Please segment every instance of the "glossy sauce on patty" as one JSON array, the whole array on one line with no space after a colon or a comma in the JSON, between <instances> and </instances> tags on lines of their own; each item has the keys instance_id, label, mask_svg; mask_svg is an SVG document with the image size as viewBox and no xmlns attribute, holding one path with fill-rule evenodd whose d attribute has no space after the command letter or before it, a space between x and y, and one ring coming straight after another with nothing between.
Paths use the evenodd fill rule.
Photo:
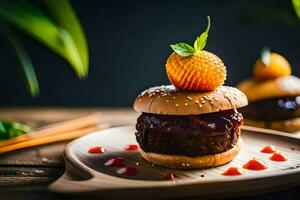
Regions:
<instances>
[{"instance_id":1,"label":"glossy sauce on patty","mask_svg":"<svg viewBox=\"0 0 300 200\"><path fill-rule=\"evenodd\" d=\"M139 117L138 122L143 121L145 128L154 129L159 129L160 131L164 131L168 132L170 129L174 129L178 130L187 131L191 130L190 134L196 135L209 136L216 135L225 134L228 129L236 128L243 123L243 118L241 114L234 109L229 110L212 113L197 115L164 115L156 114L144 113Z\"/></svg>"},{"instance_id":2,"label":"glossy sauce on patty","mask_svg":"<svg viewBox=\"0 0 300 200\"><path fill-rule=\"evenodd\" d=\"M226 151L231 148L237 143L239 136L239 127L243 122L243 116L234 109L212 113L197 115L164 115L144 113L138 118L136 128L137 129L136 136L138 142L140 146L144 151L175 155L199 156L202 155L213 154Z\"/></svg>"}]
</instances>

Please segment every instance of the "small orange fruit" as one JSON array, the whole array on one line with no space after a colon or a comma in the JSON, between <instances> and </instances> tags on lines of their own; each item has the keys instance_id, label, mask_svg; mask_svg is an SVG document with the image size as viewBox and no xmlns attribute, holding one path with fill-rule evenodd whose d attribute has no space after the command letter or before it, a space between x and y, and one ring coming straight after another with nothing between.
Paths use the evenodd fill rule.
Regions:
<instances>
[{"instance_id":1,"label":"small orange fruit","mask_svg":"<svg viewBox=\"0 0 300 200\"><path fill-rule=\"evenodd\" d=\"M224 84L226 77L226 68L224 64L220 58L214 54L210 52L203 50L206 44L210 27L210 19L207 15L208 24L206 30L194 41L194 45L193 47L188 44L182 42L171 45L171 47L174 51L169 57L166 64L166 70L171 83L176 87L180 89L200 91L209 91L214 90L218 87Z\"/></svg>"},{"instance_id":2,"label":"small orange fruit","mask_svg":"<svg viewBox=\"0 0 300 200\"><path fill-rule=\"evenodd\" d=\"M270 54L268 58L264 63L262 58L257 60L254 66L253 73L254 78L259 80L272 79L279 77L292 75L291 74L291 67L288 61L281 55L277 53L270 53Z\"/></svg>"},{"instance_id":3,"label":"small orange fruit","mask_svg":"<svg viewBox=\"0 0 300 200\"><path fill-rule=\"evenodd\" d=\"M211 91L224 84L226 77L226 68L224 64L220 58L214 54L204 50L202 50L190 56L186 57L181 56L175 52L171 54L167 61L166 66L166 70L169 78L172 84L176 87L180 89L192 90L199 91Z\"/></svg>"}]
</instances>

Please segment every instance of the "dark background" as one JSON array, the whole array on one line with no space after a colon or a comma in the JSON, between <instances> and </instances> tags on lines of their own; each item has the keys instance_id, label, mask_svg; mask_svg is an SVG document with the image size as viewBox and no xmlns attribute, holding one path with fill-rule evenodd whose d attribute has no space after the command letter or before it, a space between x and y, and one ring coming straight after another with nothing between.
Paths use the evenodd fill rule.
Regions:
<instances>
[{"instance_id":1,"label":"dark background","mask_svg":"<svg viewBox=\"0 0 300 200\"><path fill-rule=\"evenodd\" d=\"M62 59L43 46L22 33L19 34L35 65L40 83L41 95L37 98L32 98L27 92L21 78L18 73L19 68L4 37L0 34L0 61L1 65L0 88L0 106L30 105L39 106L101 106L106 107L131 106L134 99L139 92L147 87L164 84L169 84L164 67L167 57L172 51L169 45L173 43L182 41L192 44L194 40L206 27L206 15L210 15L212 22L206 49L216 54L223 59L228 71L227 85L234 85L251 75L251 68L258 56L261 48L267 45L274 51L282 54L288 59L293 68L293 74L300 76L300 61L299 57L300 45L300 26L289 0L276 1L272 0L267 1L255 0L248 1L228 0L221 0L157 1L141 1L117 0L107 1L87 0L83 1L75 0L71 2L80 18L88 39L90 51L90 72L88 80L82 81L77 78L69 65Z\"/></svg>"}]
</instances>

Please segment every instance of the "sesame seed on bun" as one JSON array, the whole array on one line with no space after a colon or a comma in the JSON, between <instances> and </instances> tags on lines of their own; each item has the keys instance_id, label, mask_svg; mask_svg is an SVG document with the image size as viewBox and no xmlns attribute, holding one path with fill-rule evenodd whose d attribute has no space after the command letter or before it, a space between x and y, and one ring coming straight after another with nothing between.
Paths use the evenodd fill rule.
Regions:
<instances>
[{"instance_id":1,"label":"sesame seed on bun","mask_svg":"<svg viewBox=\"0 0 300 200\"><path fill-rule=\"evenodd\" d=\"M207 92L199 92L195 91L181 90L176 88L172 85L163 86L153 87L146 90L139 95L136 99L134 103L134 109L139 112L148 113L158 114L173 115L196 115L215 112L243 107L248 104L247 98L244 93L235 88L227 86L219 86L216 90Z\"/></svg>"}]
</instances>

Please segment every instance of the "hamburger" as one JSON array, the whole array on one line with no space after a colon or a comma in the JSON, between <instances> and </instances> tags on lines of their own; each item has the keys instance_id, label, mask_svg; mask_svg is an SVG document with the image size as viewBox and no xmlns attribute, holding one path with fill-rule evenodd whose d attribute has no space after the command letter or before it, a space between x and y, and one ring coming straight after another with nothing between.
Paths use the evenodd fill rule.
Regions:
<instances>
[{"instance_id":1,"label":"hamburger","mask_svg":"<svg viewBox=\"0 0 300 200\"><path fill-rule=\"evenodd\" d=\"M208 16L208 25L205 31L194 41L194 47L182 42L171 45L171 47L174 51L169 57L166 63L166 71L169 79L172 85L153 87L146 90L137 97L134 103L134 109L142 114L137 118L136 131L136 139L140 146L140 151L143 158L154 164L167 167L181 169L215 167L229 162L235 158L239 152L241 147L240 132L240 127L243 123L243 117L236 109L247 105L247 98L242 92L235 88L223 85L227 75L226 67L221 59L213 53L203 50L205 46L210 26L210 19Z\"/></svg>"},{"instance_id":2,"label":"hamburger","mask_svg":"<svg viewBox=\"0 0 300 200\"><path fill-rule=\"evenodd\" d=\"M288 132L295 132L300 130L300 79L292 75L291 74L291 67L288 61L280 54L271 52L268 50L263 50L262 53L261 58L256 61L253 70L253 77L238 84L238 88L247 95L249 102L248 106L240 110L243 114L245 118L245 124L247 125L271 129Z\"/></svg>"},{"instance_id":3,"label":"hamburger","mask_svg":"<svg viewBox=\"0 0 300 200\"><path fill-rule=\"evenodd\" d=\"M215 167L229 162L235 158L240 150L240 127L243 123L243 116L236 109L247 105L247 99L245 95L236 88L225 86L219 86L215 91L201 92L184 90L178 89L172 85L151 88L141 93L134 102L134 109L142 113L137 120L136 129L136 139L140 146L140 151L143 158L152 163L167 167L183 169L190 168L200 168Z\"/></svg>"},{"instance_id":4,"label":"hamburger","mask_svg":"<svg viewBox=\"0 0 300 200\"><path fill-rule=\"evenodd\" d=\"M251 79L241 82L237 87L244 92L247 96L249 101L249 105L241 110L245 118L245 124L247 125L277 130L287 132L295 132L300 130L300 79L294 76L283 76L285 77L280 77L263 81L259 81Z\"/></svg>"}]
</instances>

